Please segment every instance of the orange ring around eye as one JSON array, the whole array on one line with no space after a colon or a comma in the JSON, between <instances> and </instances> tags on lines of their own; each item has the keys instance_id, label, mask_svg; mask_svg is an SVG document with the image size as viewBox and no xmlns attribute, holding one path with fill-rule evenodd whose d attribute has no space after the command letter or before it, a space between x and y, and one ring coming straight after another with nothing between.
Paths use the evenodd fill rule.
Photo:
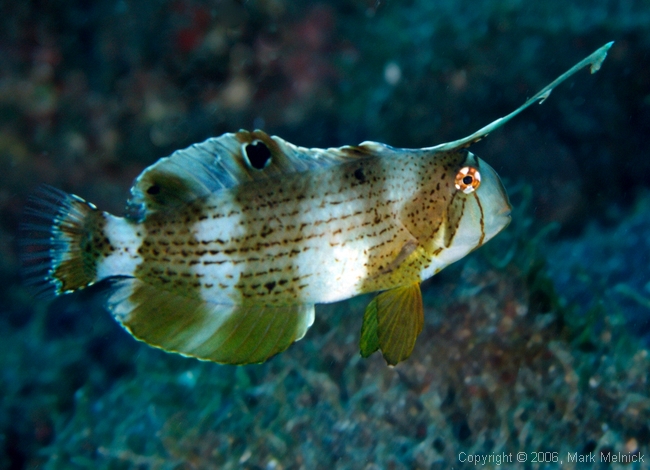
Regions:
<instances>
[{"instance_id":1,"label":"orange ring around eye","mask_svg":"<svg viewBox=\"0 0 650 470\"><path fill-rule=\"evenodd\" d=\"M455 187L459 190L466 194L468 194L476 190L480 185L481 180L481 176L479 172L476 168L467 166L460 169L456 176L455 183Z\"/></svg>"}]
</instances>

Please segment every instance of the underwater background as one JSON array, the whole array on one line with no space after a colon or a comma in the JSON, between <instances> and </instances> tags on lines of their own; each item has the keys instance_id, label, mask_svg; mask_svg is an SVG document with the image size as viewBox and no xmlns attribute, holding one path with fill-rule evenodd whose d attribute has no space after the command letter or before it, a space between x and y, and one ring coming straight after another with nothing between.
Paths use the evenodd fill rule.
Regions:
<instances>
[{"instance_id":1,"label":"underwater background","mask_svg":"<svg viewBox=\"0 0 650 470\"><path fill-rule=\"evenodd\" d=\"M74 0L16 2L1 0L0 13L0 469L434 469L475 467L474 456L493 458L486 466L525 468L618 468L617 454L645 459L626 468L650 468L650 141L650 3L646 0L605 1L431 0L236 1ZM542 106L534 106L471 149L501 174L514 206L512 225L487 245L423 284L425 327L410 359L390 369L379 353L362 360L357 347L367 296L317 307L315 324L301 341L262 365L235 367L200 362L150 348L125 333L102 307L103 285L50 301L35 300L18 275L19 222L26 199L43 182L79 195L112 213L123 214L131 182L145 167L174 150L225 132L259 128L302 146L329 147L374 140L401 147L429 146L461 138L512 110L568 68L610 40L616 41L596 75L581 72L559 86ZM584 465L570 458L594 454L597 462Z\"/></svg>"}]
</instances>

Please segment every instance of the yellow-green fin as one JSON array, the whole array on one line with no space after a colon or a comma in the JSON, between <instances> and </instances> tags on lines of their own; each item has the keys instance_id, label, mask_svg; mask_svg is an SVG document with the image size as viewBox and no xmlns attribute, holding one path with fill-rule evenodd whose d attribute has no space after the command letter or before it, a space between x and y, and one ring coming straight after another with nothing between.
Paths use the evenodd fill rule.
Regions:
<instances>
[{"instance_id":1,"label":"yellow-green fin","mask_svg":"<svg viewBox=\"0 0 650 470\"><path fill-rule=\"evenodd\" d=\"M260 363L289 347L292 343L302 338L313 322L314 316L314 306L310 304L275 307L261 305L245 306L214 304L164 291L135 279L118 281L115 292L108 298L108 307L118 321L137 339L164 350L219 363L232 364Z\"/></svg>"},{"instance_id":2,"label":"yellow-green fin","mask_svg":"<svg viewBox=\"0 0 650 470\"><path fill-rule=\"evenodd\" d=\"M395 365L409 357L414 347L417 336L421 333L424 323L422 298L419 283L395 288L380 294L372 300L366 309L362 327L360 346L362 356L367 357L379 348L388 364Z\"/></svg>"},{"instance_id":3,"label":"yellow-green fin","mask_svg":"<svg viewBox=\"0 0 650 470\"><path fill-rule=\"evenodd\" d=\"M89 286L97 281L97 264L107 253L107 244L97 242L98 236L102 234L105 219L103 214L93 205L74 195L68 194L48 186L42 186L34 196L30 197L24 211L24 220L21 226L21 257L23 273L27 284L34 286L37 296L48 296L72 292ZM103 234L98 240L104 240Z\"/></svg>"},{"instance_id":4,"label":"yellow-green fin","mask_svg":"<svg viewBox=\"0 0 650 470\"><path fill-rule=\"evenodd\" d=\"M379 340L377 330L378 321L377 318L377 297L375 297L368 305L365 310L363 320L360 341L360 352L363 358L369 357L369 356L379 349Z\"/></svg>"}]
</instances>

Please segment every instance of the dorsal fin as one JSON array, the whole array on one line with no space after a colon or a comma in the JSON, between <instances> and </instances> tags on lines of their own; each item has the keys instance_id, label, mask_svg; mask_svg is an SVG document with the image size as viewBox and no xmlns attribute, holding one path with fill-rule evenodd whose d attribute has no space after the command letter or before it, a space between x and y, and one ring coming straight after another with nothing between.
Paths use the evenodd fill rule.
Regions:
<instances>
[{"instance_id":1,"label":"dorsal fin","mask_svg":"<svg viewBox=\"0 0 650 470\"><path fill-rule=\"evenodd\" d=\"M132 196L128 203L128 210L131 217L140 220L152 213L163 210L168 211L213 193L242 183L290 173L303 172L314 169L323 168L353 160L385 155L395 151L389 146L374 142L364 142L357 146L323 149L314 148L309 149L293 145L276 136L270 136L259 130L251 132L242 130L236 133L228 133L178 151L148 167L137 179L131 190ZM496 120L465 138L423 149L421 151L445 151L466 147L476 142L514 117L535 102L543 102L555 87L582 68L590 66L592 74L598 70L613 42L610 42L598 49L545 87L510 114Z\"/></svg>"},{"instance_id":2,"label":"dorsal fin","mask_svg":"<svg viewBox=\"0 0 650 470\"><path fill-rule=\"evenodd\" d=\"M359 145L325 149L308 149L291 144L276 136L270 136L259 130L252 132L241 130L236 133L227 133L178 151L146 168L136 181L131 190L132 196L128 203L128 209L132 218L141 219L151 213L163 210L168 211L218 191L246 182L264 179L280 175L327 167L356 159L363 159L379 155L390 150L389 146L373 142L365 142Z\"/></svg>"},{"instance_id":3,"label":"dorsal fin","mask_svg":"<svg viewBox=\"0 0 650 470\"><path fill-rule=\"evenodd\" d=\"M518 108L506 116L499 118L470 135L464 138L454 141L437 145L423 150L447 151L460 148L467 147L480 140L494 130L500 127L532 104L536 102L542 103L550 94L555 87L583 68L589 66L592 74L598 71L607 54L613 43L613 41L606 44L575 65L537 93Z\"/></svg>"}]
</instances>

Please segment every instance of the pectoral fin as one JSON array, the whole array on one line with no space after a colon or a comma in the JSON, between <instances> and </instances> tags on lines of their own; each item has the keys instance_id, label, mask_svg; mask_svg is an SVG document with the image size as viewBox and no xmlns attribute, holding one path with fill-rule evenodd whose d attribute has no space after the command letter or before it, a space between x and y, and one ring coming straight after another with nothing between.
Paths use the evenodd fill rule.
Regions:
<instances>
[{"instance_id":1,"label":"pectoral fin","mask_svg":"<svg viewBox=\"0 0 650 470\"><path fill-rule=\"evenodd\" d=\"M417 249L418 245L416 238L412 238L407 241L402 247L400 251L392 262L388 266L386 269L386 272L390 272L396 269Z\"/></svg>"},{"instance_id":2,"label":"pectoral fin","mask_svg":"<svg viewBox=\"0 0 650 470\"><path fill-rule=\"evenodd\" d=\"M419 283L396 288L383 292L373 299L366 309L362 326L360 346L362 356L367 357L379 348L388 364L395 365L409 357L414 347L417 337L421 332L424 324L422 299Z\"/></svg>"},{"instance_id":3,"label":"pectoral fin","mask_svg":"<svg viewBox=\"0 0 650 470\"><path fill-rule=\"evenodd\" d=\"M387 274L397 269L418 247L418 242L413 236L409 234L409 238L404 241L399 250L392 260L388 265L378 270L371 278L376 278L383 275Z\"/></svg>"}]
</instances>

